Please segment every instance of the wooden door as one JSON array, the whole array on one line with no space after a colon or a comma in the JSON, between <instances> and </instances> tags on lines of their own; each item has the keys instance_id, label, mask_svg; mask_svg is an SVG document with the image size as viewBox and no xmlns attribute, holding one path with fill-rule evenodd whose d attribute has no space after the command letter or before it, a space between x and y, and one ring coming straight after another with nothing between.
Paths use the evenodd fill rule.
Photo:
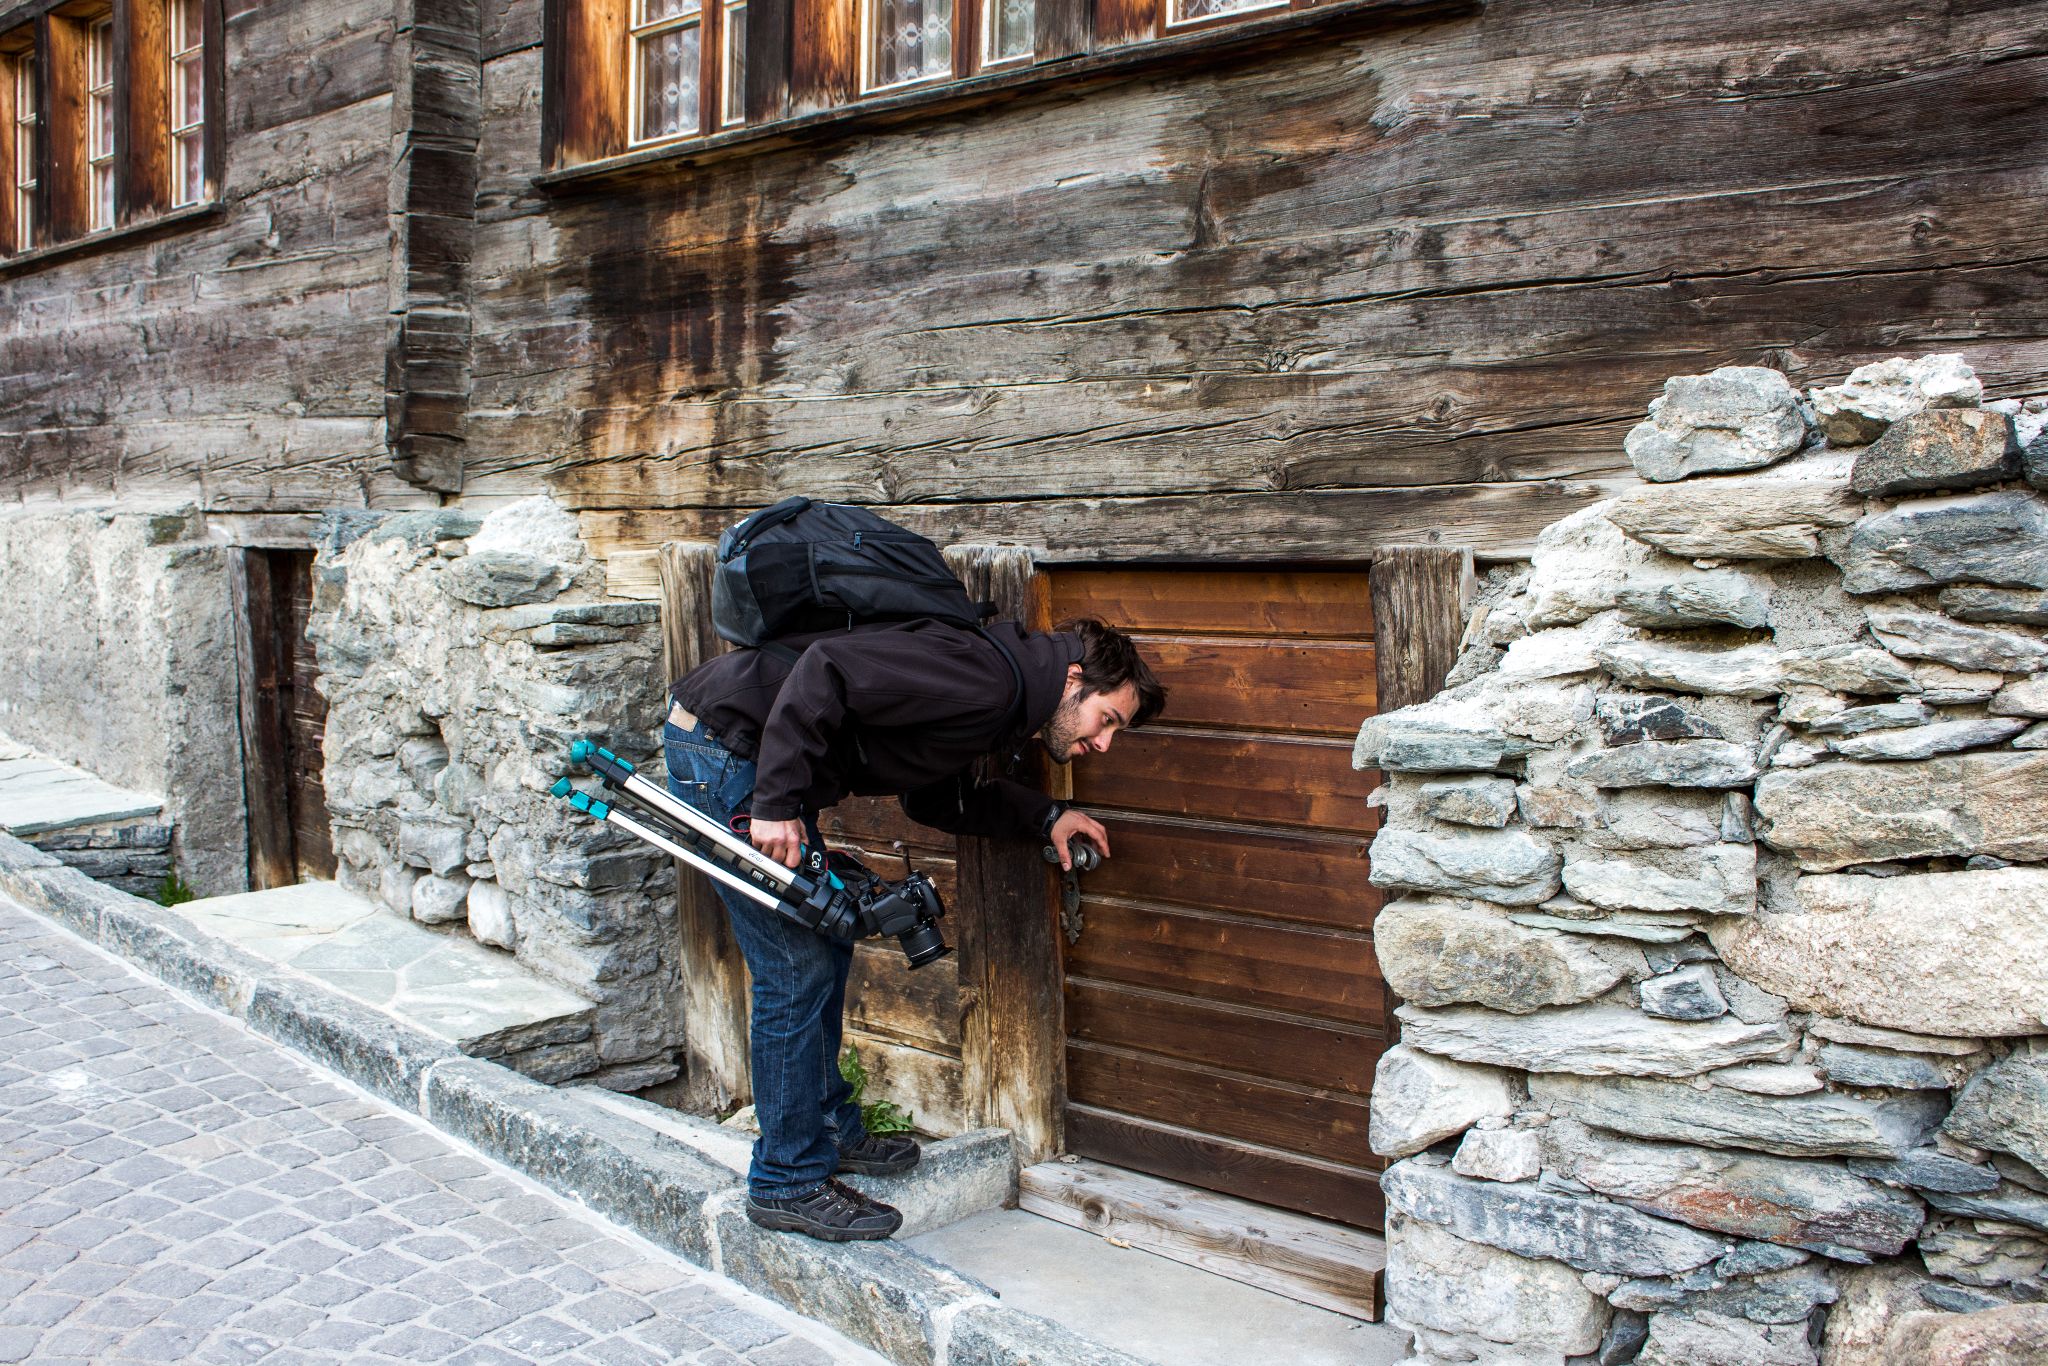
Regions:
<instances>
[{"instance_id":1,"label":"wooden door","mask_svg":"<svg viewBox=\"0 0 2048 1366\"><path fill-rule=\"evenodd\" d=\"M311 608L313 552L251 549L240 552L241 570L236 579L246 797L250 824L250 883L260 889L334 877L335 867L330 822L324 798L324 730L327 703L314 685L318 663L306 633Z\"/></svg>"},{"instance_id":2,"label":"wooden door","mask_svg":"<svg viewBox=\"0 0 2048 1366\"><path fill-rule=\"evenodd\" d=\"M1079 918L1063 930L1069 1152L1366 1228L1383 1223L1376 1159L1367 1146L1369 1088L1388 1025L1386 996L1370 936L1380 897L1367 881L1367 846L1378 815L1366 806L1375 775L1351 769L1352 738L1377 701L1371 603L1366 571L1054 570L1050 588L1054 620L1090 614L1131 632L1172 692L1164 718L1071 765L1072 796L1108 826L1115 856L1080 882Z\"/></svg>"}]
</instances>

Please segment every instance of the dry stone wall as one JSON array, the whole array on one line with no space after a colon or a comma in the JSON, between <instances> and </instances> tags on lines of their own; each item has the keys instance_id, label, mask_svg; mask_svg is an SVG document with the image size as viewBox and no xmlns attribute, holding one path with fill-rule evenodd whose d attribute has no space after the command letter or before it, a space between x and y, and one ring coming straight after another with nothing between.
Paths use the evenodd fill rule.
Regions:
<instances>
[{"instance_id":1,"label":"dry stone wall","mask_svg":"<svg viewBox=\"0 0 2048 1366\"><path fill-rule=\"evenodd\" d=\"M574 517L543 496L511 504L481 519L456 509L342 520L317 561L312 636L328 701L325 783L342 883L393 911L514 953L522 963L591 999L597 1006L595 1032L573 1031L515 1060L522 1070L549 1082L578 1078L633 1090L675 1077L680 1018L673 868L636 841L573 812L546 790L566 769L569 743L589 736L636 763L655 762L665 694L655 605L603 600L603 568L585 554Z\"/></svg>"},{"instance_id":2,"label":"dry stone wall","mask_svg":"<svg viewBox=\"0 0 2048 1366\"><path fill-rule=\"evenodd\" d=\"M1414 1333L1412 1361L1761 1366L2048 1358L2048 729L2048 403L1989 402L1962 356L1886 360L1805 395L1767 368L1673 378L1626 446L1646 484L1549 527L1528 566L1488 577L1445 693L1364 725L1354 762L1386 773L1371 877L1391 895L1375 929L1381 967L1403 1004L1400 1043L1383 1057L1373 1098L1372 1146L1388 1159L1388 1316Z\"/></svg>"}]
</instances>

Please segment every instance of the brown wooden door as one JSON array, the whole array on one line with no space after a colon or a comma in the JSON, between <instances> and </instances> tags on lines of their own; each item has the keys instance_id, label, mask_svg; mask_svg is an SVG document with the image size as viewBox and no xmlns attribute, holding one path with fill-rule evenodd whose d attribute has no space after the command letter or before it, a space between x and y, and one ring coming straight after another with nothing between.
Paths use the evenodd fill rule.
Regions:
<instances>
[{"instance_id":1,"label":"brown wooden door","mask_svg":"<svg viewBox=\"0 0 2048 1366\"><path fill-rule=\"evenodd\" d=\"M332 878L336 870L329 816L324 797L324 730L327 706L314 684L318 674L315 653L306 633L311 607L314 554L310 551L244 550L240 591L245 787L250 819L250 880L257 889Z\"/></svg>"},{"instance_id":2,"label":"brown wooden door","mask_svg":"<svg viewBox=\"0 0 2048 1366\"><path fill-rule=\"evenodd\" d=\"M1106 823L1115 856L1081 880L1080 923L1064 933L1068 1151L1191 1184L1369 1228L1383 1223L1376 1159L1367 1146L1368 1091L1387 1025L1385 993L1370 934L1380 897L1367 881L1366 847L1377 818L1366 803L1375 776L1351 769L1352 738L1377 701L1370 598L1365 571L1054 570L1053 619L1092 614L1133 633L1172 693L1163 719L1070 766L1074 798Z\"/></svg>"}]
</instances>

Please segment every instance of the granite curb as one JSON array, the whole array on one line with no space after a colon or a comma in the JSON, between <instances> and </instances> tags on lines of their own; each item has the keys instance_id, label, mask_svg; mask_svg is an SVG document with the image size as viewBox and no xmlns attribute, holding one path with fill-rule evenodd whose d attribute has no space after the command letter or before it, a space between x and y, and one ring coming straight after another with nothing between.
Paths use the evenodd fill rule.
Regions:
<instances>
[{"instance_id":1,"label":"granite curb","mask_svg":"<svg viewBox=\"0 0 2048 1366\"><path fill-rule=\"evenodd\" d=\"M1153 1366L1043 1319L1002 1306L990 1288L894 1242L829 1244L760 1229L743 1216L743 1185L732 1172L688 1145L493 1062L466 1056L445 1042L351 1000L320 983L260 958L187 921L176 911L99 883L11 836L0 834L0 892L426 1121L693 1263L708 1267L907 1366ZM983 1131L934 1148L938 1164L968 1175L991 1194L995 1136Z\"/></svg>"}]
</instances>

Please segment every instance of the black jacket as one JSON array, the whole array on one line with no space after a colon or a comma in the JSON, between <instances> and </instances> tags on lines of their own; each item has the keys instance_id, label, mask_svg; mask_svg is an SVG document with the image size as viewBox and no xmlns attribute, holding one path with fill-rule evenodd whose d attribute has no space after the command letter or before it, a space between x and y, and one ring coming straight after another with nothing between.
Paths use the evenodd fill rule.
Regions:
<instances>
[{"instance_id":1,"label":"black jacket","mask_svg":"<svg viewBox=\"0 0 2048 1366\"><path fill-rule=\"evenodd\" d=\"M1054 805L1050 798L1010 781L975 782L970 773L978 757L1032 735L1050 718L1062 695L1068 666L1081 658L1081 641L1075 635L1031 633L1004 621L985 628L1008 644L1025 681L1021 718L1012 707L1016 680L997 647L972 632L930 620L865 626L784 641L802 653L793 667L766 649L740 649L706 662L674 685L670 694L730 751L758 763L752 813L763 820L790 820L828 808L847 795L897 795L913 820L958 834L1036 834Z\"/></svg>"}]
</instances>

